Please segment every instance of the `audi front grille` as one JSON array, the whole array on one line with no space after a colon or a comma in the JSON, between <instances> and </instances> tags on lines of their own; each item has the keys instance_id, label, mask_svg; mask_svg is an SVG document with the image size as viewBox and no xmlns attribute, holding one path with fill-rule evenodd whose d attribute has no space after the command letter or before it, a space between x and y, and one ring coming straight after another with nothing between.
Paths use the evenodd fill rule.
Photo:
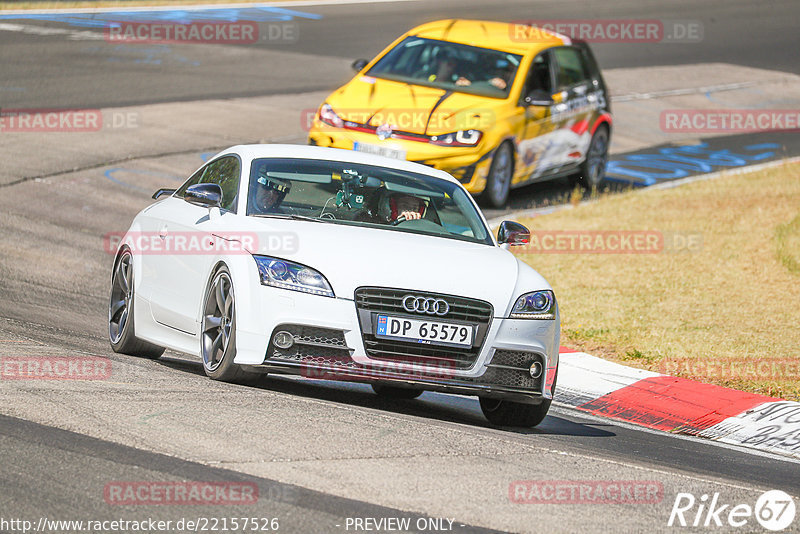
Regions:
<instances>
[{"instance_id":1,"label":"audi front grille","mask_svg":"<svg viewBox=\"0 0 800 534\"><path fill-rule=\"evenodd\" d=\"M477 359L486 336L494 310L489 302L457 296L412 290L371 287L360 287L355 292L355 300L363 339L368 357L376 360L415 364L461 370L472 368ZM475 325L477 332L471 347L455 347L379 338L374 333L378 314L388 314L393 316L444 322L469 323ZM445 315L418 313L410 313L403 305L403 299L409 295L433 299L443 299L448 303L449 309Z\"/></svg>"}]
</instances>

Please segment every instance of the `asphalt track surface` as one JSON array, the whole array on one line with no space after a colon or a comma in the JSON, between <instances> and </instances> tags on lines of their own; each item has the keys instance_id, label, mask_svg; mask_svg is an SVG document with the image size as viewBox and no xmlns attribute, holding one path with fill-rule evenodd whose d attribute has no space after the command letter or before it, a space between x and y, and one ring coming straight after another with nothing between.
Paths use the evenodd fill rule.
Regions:
<instances>
[{"instance_id":1,"label":"asphalt track surface","mask_svg":"<svg viewBox=\"0 0 800 534\"><path fill-rule=\"evenodd\" d=\"M299 15L290 18L299 28L299 40L290 43L241 45L237 51L226 47L170 47L166 45L138 46L123 45L105 46L103 41L65 40L63 35L52 36L0 31L0 103L4 107L106 107L144 103L289 93L333 88L351 77L351 71L341 68L341 61L374 56L393 38L421 22L454 17L506 20L597 18L602 19L659 19L700 21L704 33L700 43L599 43L594 48L602 68L722 62L800 74L795 52L799 43L796 28L798 5L791 0L760 2L741 0L650 2L627 0L612 2L510 0L496 3L477 0L443 0L434 2L409 2L297 7L295 12L323 17L315 20ZM72 23L29 20L15 18L1 22L90 31L102 34L102 27L92 29ZM243 20L268 21L276 16L250 13L238 14Z\"/></svg>"},{"instance_id":2,"label":"asphalt track surface","mask_svg":"<svg viewBox=\"0 0 800 534\"><path fill-rule=\"evenodd\" d=\"M534 430L494 429L484 420L474 399L426 393L417 401L388 402L374 397L366 386L266 377L242 386L207 381L197 360L171 353L156 362L115 355L108 349L105 328L110 256L97 245L105 231L121 229L149 201L142 192L120 188L101 177L79 172L0 188L0 345L1 356L96 355L111 361L111 379L98 381L0 381L0 509L3 519L77 519L215 517L279 517L283 532L346 532L346 518L427 517L453 519L453 530L664 532L677 493L719 494L725 503L753 503L763 490L780 489L800 497L800 463L697 440L651 432L555 406L544 423ZM539 3L505 1L501 7L479 1L300 7L323 18L300 23L301 35L314 34L290 47L182 47L179 54L155 46L149 53L108 48L102 41L70 40L61 33L45 35L0 30L0 107L98 107L299 92L332 88L350 75L343 60L378 52L387 39L422 21L456 16L508 20L537 17L573 18L590 11L595 18L661 18L702 20L705 32L704 44L604 45L595 47L604 68L717 61L795 72L797 3L695 2ZM102 491L111 481L250 481L261 489L256 506L111 506ZM514 480L655 480L664 486L664 496L658 503L627 505L509 503L508 488ZM65 22L4 20L44 28L75 29ZM253 64L253 56L268 62L268 68ZM743 531L759 531L753 521ZM788 531L800 531L797 520Z\"/></svg>"}]
</instances>

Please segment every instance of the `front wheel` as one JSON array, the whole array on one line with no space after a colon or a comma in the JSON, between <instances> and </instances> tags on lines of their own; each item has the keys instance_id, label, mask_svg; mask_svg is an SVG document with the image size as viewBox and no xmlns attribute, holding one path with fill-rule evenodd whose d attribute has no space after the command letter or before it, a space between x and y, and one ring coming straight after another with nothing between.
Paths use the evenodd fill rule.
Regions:
<instances>
[{"instance_id":1,"label":"front wheel","mask_svg":"<svg viewBox=\"0 0 800 534\"><path fill-rule=\"evenodd\" d=\"M157 359L162 355L165 349L136 338L134 320L134 309L133 256L129 250L125 250L115 264L113 273L108 318L110 344L114 352L153 359Z\"/></svg>"},{"instance_id":2,"label":"front wheel","mask_svg":"<svg viewBox=\"0 0 800 534\"><path fill-rule=\"evenodd\" d=\"M541 423L547 415L549 408L551 404L551 400L544 399L541 403L537 405L521 403L505 400L481 397L479 400L482 411L484 415L490 423L499 426L534 427Z\"/></svg>"},{"instance_id":3,"label":"front wheel","mask_svg":"<svg viewBox=\"0 0 800 534\"><path fill-rule=\"evenodd\" d=\"M503 208L508 200L513 173L513 152L509 142L503 142L496 150L490 168L485 189L481 195L481 200L485 200L491 207L498 208Z\"/></svg>"},{"instance_id":4,"label":"front wheel","mask_svg":"<svg viewBox=\"0 0 800 534\"><path fill-rule=\"evenodd\" d=\"M207 376L215 380L231 382L240 380L243 376L244 372L241 367L233 362L236 354L235 331L235 299L231 277L227 268L223 267L216 272L208 289L205 300L203 310L201 341L201 352L204 370Z\"/></svg>"}]
</instances>

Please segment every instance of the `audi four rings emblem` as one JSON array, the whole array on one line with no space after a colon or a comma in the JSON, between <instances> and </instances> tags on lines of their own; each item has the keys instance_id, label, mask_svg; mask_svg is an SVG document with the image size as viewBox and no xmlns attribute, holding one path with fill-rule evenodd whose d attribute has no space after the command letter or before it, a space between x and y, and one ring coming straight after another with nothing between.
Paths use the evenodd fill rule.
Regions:
<instances>
[{"instance_id":1,"label":"audi four rings emblem","mask_svg":"<svg viewBox=\"0 0 800 534\"><path fill-rule=\"evenodd\" d=\"M410 295L405 295L402 301L403 306L406 311L414 313L423 313L431 315L435 315L444 316L449 312L450 308L449 304L443 299L432 298Z\"/></svg>"}]
</instances>

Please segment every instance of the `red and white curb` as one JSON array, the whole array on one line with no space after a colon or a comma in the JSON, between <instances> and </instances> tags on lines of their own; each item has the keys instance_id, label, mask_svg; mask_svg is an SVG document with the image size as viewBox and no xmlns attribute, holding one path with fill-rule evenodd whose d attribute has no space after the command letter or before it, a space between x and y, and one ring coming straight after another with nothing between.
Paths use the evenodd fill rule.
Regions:
<instances>
[{"instance_id":1,"label":"red and white curb","mask_svg":"<svg viewBox=\"0 0 800 534\"><path fill-rule=\"evenodd\" d=\"M741 391L625 366L561 347L558 382L555 401L592 414L668 432L693 435L717 441L779 454L800 459L800 403Z\"/></svg>"}]
</instances>

